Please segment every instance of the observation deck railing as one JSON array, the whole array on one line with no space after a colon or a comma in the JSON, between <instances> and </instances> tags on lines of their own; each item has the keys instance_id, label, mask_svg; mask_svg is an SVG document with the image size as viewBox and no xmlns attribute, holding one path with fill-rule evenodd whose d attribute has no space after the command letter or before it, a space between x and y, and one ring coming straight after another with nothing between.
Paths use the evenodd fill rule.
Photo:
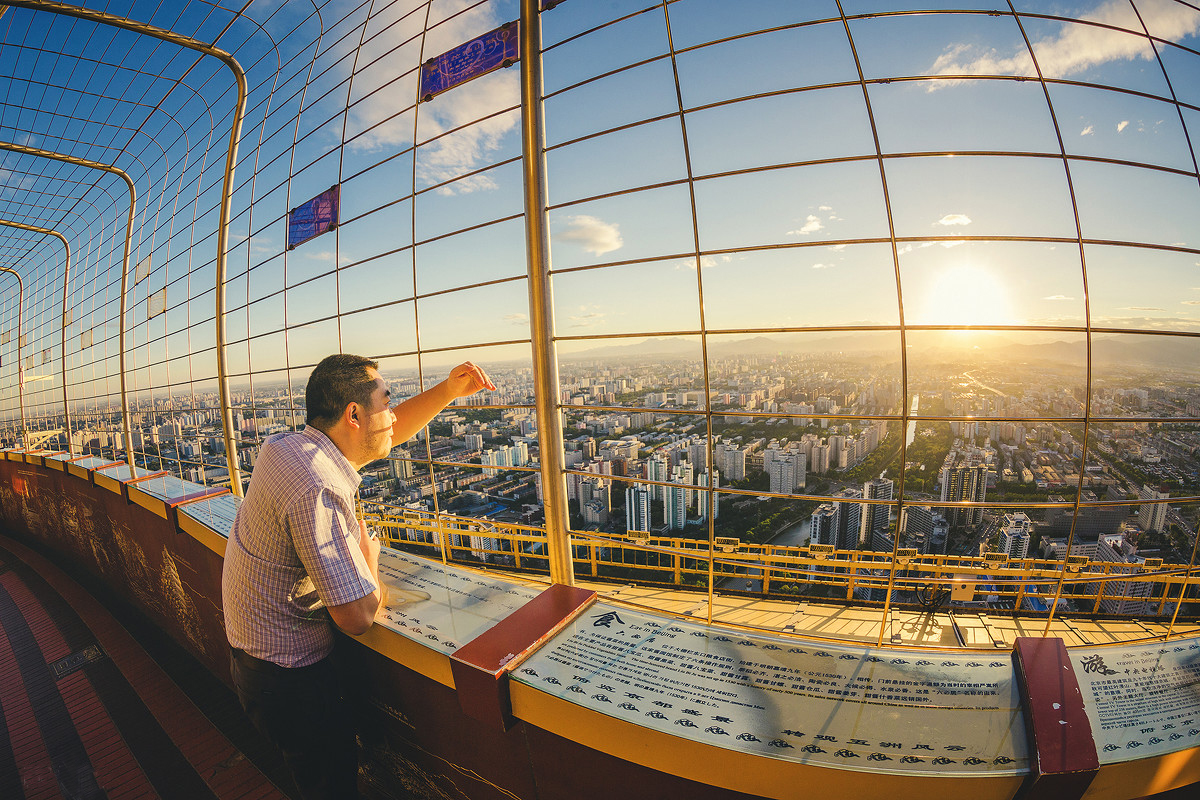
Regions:
<instances>
[{"instance_id":1,"label":"observation deck railing","mask_svg":"<svg viewBox=\"0 0 1200 800\"><path fill-rule=\"evenodd\" d=\"M707 592L711 575L714 592L776 600L845 603L882 612L889 580L892 586L891 609L925 611L982 611L1033 618L1048 618L1057 592L1056 617L1099 617L1161 623L1146 630L1146 639L1169 639L1177 623L1196 620L1200 605L1200 569L1150 558L1144 563L1105 562L1074 555L1064 561L1034 558L1012 559L999 552L981 556L921 555L902 549L894 560L891 553L857 550L839 550L823 545L791 546L746 543L726 538L711 545L707 540L574 531L570 548L577 580L664 587L702 594ZM449 562L549 576L545 529L534 526L364 503L364 518L393 546Z\"/></svg>"}]
</instances>

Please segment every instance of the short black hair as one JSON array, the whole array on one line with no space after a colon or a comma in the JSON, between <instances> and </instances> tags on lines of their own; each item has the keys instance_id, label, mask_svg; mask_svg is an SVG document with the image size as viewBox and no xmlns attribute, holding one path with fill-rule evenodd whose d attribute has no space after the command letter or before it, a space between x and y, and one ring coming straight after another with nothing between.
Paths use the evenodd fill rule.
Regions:
<instances>
[{"instance_id":1,"label":"short black hair","mask_svg":"<svg viewBox=\"0 0 1200 800\"><path fill-rule=\"evenodd\" d=\"M346 354L333 354L323 359L312 371L306 389L306 424L326 432L332 428L350 403L357 403L370 408L371 396L376 387L375 380L368 374L368 369L378 369L378 362L361 356Z\"/></svg>"}]
</instances>

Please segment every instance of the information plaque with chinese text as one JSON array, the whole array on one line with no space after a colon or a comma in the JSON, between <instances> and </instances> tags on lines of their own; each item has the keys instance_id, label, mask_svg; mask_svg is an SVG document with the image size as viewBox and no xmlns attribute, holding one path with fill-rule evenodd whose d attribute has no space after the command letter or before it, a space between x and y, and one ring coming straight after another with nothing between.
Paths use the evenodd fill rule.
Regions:
<instances>
[{"instance_id":1,"label":"information plaque with chinese text","mask_svg":"<svg viewBox=\"0 0 1200 800\"><path fill-rule=\"evenodd\" d=\"M1071 648L1069 652L1080 687L1101 764L1143 759L1200 745L1200 644L1190 640L1184 643L1174 642L1099 648Z\"/></svg>"},{"instance_id":2,"label":"information plaque with chinese text","mask_svg":"<svg viewBox=\"0 0 1200 800\"><path fill-rule=\"evenodd\" d=\"M443 567L440 563L390 549L380 551L379 575L388 588L387 606L377 616L375 622L424 645L450 654L526 604L538 594L537 589L460 569Z\"/></svg>"},{"instance_id":3,"label":"information plaque with chinese text","mask_svg":"<svg viewBox=\"0 0 1200 800\"><path fill-rule=\"evenodd\" d=\"M1023 715L1011 661L1006 655L869 648L738 634L698 624L649 615L606 604L596 604L513 672L512 679L600 713L702 743L785 760L837 768L906 774L1021 775L1029 770Z\"/></svg>"}]
</instances>

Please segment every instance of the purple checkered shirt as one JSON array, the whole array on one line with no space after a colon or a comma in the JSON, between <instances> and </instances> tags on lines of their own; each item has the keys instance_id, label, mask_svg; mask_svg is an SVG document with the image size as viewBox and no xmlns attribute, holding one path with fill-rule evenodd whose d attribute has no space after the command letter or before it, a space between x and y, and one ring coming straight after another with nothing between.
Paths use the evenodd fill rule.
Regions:
<instances>
[{"instance_id":1,"label":"purple checkered shirt","mask_svg":"<svg viewBox=\"0 0 1200 800\"><path fill-rule=\"evenodd\" d=\"M374 592L377 586L358 543L360 529L354 512L354 495L361 478L334 443L323 433L309 425L300 432L279 433L265 440L248 489L232 527L224 561L222 589L226 632L231 645L257 658L288 667L301 667L317 662L333 650L333 625L325 607L351 602Z\"/></svg>"}]
</instances>

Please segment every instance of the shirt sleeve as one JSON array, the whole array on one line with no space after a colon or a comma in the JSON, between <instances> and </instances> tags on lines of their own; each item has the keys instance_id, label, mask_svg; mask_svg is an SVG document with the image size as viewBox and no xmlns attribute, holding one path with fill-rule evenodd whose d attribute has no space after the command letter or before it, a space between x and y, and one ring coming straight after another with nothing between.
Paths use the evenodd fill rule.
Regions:
<instances>
[{"instance_id":1,"label":"shirt sleeve","mask_svg":"<svg viewBox=\"0 0 1200 800\"><path fill-rule=\"evenodd\" d=\"M378 588L358 544L359 526L352 509L341 496L326 487L300 494L287 508L288 524L296 551L321 601L327 606L340 605L357 600L372 593Z\"/></svg>"}]
</instances>

